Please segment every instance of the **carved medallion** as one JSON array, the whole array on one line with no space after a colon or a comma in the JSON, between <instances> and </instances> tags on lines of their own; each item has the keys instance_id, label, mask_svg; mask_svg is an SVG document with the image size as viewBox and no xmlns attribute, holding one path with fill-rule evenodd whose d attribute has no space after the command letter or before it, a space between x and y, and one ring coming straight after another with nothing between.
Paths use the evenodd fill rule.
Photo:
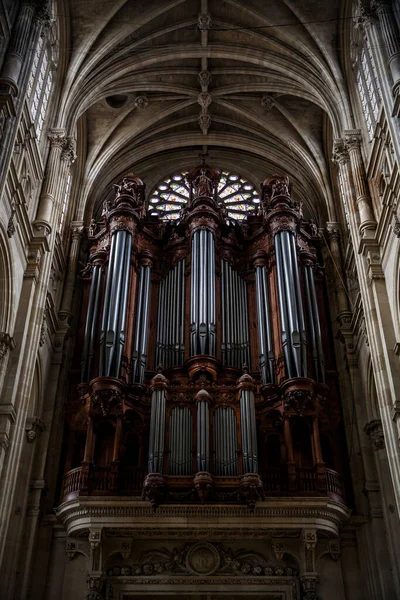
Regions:
<instances>
[{"instance_id":1,"label":"carved medallion","mask_svg":"<svg viewBox=\"0 0 400 600\"><path fill-rule=\"evenodd\" d=\"M186 567L191 574L205 576L214 574L219 569L220 563L220 555L216 547L210 543L200 542L193 545L189 550L186 556Z\"/></svg>"}]
</instances>

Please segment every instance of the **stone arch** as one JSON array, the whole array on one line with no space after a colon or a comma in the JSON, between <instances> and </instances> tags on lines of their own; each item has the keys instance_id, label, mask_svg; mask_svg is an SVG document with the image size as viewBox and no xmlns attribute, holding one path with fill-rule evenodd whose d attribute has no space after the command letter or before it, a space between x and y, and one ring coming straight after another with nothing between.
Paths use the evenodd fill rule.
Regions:
<instances>
[{"instance_id":1,"label":"stone arch","mask_svg":"<svg viewBox=\"0 0 400 600\"><path fill-rule=\"evenodd\" d=\"M4 333L11 336L13 317L13 280L12 263L10 254L9 243L4 232L2 225L0 223L0 335Z\"/></svg>"}]
</instances>

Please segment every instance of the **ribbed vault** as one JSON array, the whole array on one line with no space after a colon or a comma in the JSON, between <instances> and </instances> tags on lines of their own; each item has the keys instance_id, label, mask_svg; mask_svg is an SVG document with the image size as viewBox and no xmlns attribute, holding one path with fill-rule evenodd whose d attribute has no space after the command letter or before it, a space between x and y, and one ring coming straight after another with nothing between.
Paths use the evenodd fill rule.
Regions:
<instances>
[{"instance_id":1,"label":"ribbed vault","mask_svg":"<svg viewBox=\"0 0 400 600\"><path fill-rule=\"evenodd\" d=\"M73 133L78 122L85 138L86 152L74 218L89 218L116 179L129 169L145 180L149 191L168 173L192 168L199 160L199 153L208 151L208 162L219 168L235 170L256 182L275 171L286 171L293 181L295 192L304 203L309 214L318 221L335 220L337 208L331 190L325 144L326 131L335 138L352 125L342 78L338 42L344 20L338 0L328 3L301 1L214 0L130 1L69 1L71 16L71 61L60 106L58 124Z\"/></svg>"}]
</instances>

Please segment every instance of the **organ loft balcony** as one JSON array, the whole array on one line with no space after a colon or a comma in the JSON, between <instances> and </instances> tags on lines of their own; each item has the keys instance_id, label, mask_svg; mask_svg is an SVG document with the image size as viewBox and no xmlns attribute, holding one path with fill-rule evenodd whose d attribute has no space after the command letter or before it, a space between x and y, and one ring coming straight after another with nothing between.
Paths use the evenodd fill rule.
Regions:
<instances>
[{"instance_id":1,"label":"organ loft balcony","mask_svg":"<svg viewBox=\"0 0 400 600\"><path fill-rule=\"evenodd\" d=\"M244 178L211 167L204 162L200 166L168 179L146 200L144 181L129 173L105 200L102 215L88 227L89 261L82 274L80 323L76 333L76 361L71 371L64 464L57 515L73 531L91 527L100 513L122 519L127 513L145 516L152 523L152 510L168 515L169 506L180 506L181 515L202 514L218 520L223 514L245 514L250 527L252 515L275 515L269 526L288 524L302 514L314 523L324 514L321 527L334 530L348 516L346 482L346 458L340 400L320 243L315 224L306 218L286 176L274 175L263 182L260 195Z\"/></svg>"}]
</instances>

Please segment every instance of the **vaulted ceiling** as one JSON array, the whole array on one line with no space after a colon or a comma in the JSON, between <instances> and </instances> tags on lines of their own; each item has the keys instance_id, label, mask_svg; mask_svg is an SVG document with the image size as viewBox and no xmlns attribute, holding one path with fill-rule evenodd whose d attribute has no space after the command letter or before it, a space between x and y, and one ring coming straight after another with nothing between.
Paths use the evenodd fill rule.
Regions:
<instances>
[{"instance_id":1,"label":"vaulted ceiling","mask_svg":"<svg viewBox=\"0 0 400 600\"><path fill-rule=\"evenodd\" d=\"M71 49L59 113L58 125L74 131L77 123L85 158L82 173L76 218L90 215L95 206L103 200L113 181L130 170L144 179L149 193L165 175L192 167L199 162L199 152L208 151L208 163L220 168L235 170L256 185L271 173L284 171L290 175L298 194L318 221L334 218L336 199L332 197L329 173L327 139L340 135L341 129L352 126L341 68L340 38L347 21L339 0L151 0L69 0Z\"/></svg>"}]
</instances>

